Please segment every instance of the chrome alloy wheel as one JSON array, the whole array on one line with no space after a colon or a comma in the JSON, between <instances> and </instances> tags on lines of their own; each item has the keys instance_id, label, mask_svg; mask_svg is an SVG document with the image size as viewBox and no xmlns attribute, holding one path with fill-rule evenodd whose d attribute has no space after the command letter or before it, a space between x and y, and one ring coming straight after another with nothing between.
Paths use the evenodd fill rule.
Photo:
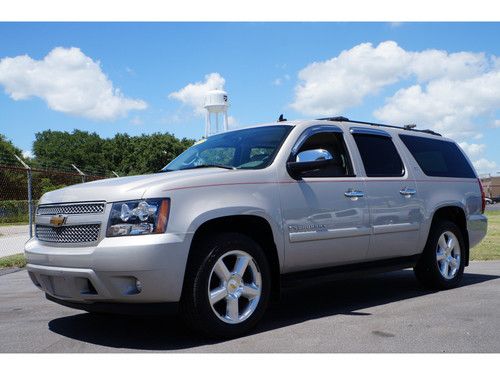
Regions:
<instances>
[{"instance_id":1,"label":"chrome alloy wheel","mask_svg":"<svg viewBox=\"0 0 500 375\"><path fill-rule=\"evenodd\" d=\"M439 238L436 250L436 258L439 270L441 274L444 278L449 280L454 278L460 267L461 256L460 245L458 239L451 231L443 232Z\"/></svg>"},{"instance_id":2,"label":"chrome alloy wheel","mask_svg":"<svg viewBox=\"0 0 500 375\"><path fill-rule=\"evenodd\" d=\"M211 271L208 286L208 299L213 311L219 319L226 323L233 324L241 323L251 316L257 307L261 296L262 289L261 274L253 257L244 251L239 250L235 250L222 255L217 261Z\"/></svg>"}]
</instances>

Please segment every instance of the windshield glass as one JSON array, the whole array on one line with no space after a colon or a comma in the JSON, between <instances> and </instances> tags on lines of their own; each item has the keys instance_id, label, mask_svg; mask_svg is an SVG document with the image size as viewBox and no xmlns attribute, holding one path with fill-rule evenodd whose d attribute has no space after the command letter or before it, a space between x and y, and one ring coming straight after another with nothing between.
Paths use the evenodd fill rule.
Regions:
<instances>
[{"instance_id":1,"label":"windshield glass","mask_svg":"<svg viewBox=\"0 0 500 375\"><path fill-rule=\"evenodd\" d=\"M169 171L189 169L205 167L225 167L243 169L259 169L264 168L271 163L280 146L292 128L286 125L279 125L277 126L266 126L240 130L214 135L207 138L196 143L168 164L162 171Z\"/></svg>"}]
</instances>

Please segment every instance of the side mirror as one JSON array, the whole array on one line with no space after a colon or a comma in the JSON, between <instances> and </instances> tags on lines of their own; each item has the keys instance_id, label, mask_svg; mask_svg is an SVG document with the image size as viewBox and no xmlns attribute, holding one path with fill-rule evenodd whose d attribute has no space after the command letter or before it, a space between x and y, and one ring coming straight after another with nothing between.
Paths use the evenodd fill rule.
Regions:
<instances>
[{"instance_id":1,"label":"side mirror","mask_svg":"<svg viewBox=\"0 0 500 375\"><path fill-rule=\"evenodd\" d=\"M295 161L291 161L287 163L287 169L290 175L295 179L300 179L302 174L306 172L323 169L334 164L333 156L327 150L321 149L313 149L309 150L303 151L297 154Z\"/></svg>"}]
</instances>

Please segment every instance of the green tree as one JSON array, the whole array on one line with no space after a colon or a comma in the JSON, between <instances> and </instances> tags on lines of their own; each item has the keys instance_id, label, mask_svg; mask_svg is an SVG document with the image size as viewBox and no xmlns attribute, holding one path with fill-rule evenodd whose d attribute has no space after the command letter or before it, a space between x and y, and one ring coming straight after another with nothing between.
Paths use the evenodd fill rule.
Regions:
<instances>
[{"instance_id":1,"label":"green tree","mask_svg":"<svg viewBox=\"0 0 500 375\"><path fill-rule=\"evenodd\" d=\"M26 172L22 169L13 169L0 167L0 201L7 200L18 200L27 199L27 190L19 187L23 187L27 186L27 177ZM22 151L18 148L10 141L4 135L0 134L0 165L22 168L21 164L17 160L14 155L17 155L23 159Z\"/></svg>"},{"instance_id":2,"label":"green tree","mask_svg":"<svg viewBox=\"0 0 500 375\"><path fill-rule=\"evenodd\" d=\"M108 161L103 158L103 149L105 141L96 133L90 133L85 131L75 130L71 133L58 131L47 130L42 132L36 133L33 149L37 165L53 168L63 168L72 169L71 164L75 164L79 168L87 173L102 173L106 171L108 166Z\"/></svg>"}]
</instances>

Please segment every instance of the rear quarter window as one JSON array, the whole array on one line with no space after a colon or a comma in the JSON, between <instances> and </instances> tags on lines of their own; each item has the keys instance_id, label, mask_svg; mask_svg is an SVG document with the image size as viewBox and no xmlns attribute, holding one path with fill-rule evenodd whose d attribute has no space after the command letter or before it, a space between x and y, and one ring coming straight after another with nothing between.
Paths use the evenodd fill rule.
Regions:
<instances>
[{"instance_id":1,"label":"rear quarter window","mask_svg":"<svg viewBox=\"0 0 500 375\"><path fill-rule=\"evenodd\" d=\"M449 141L399 134L400 138L413 156L422 170L427 176L444 177L471 178L475 178L476 176L474 171L465 157L459 148L455 143Z\"/></svg>"}]
</instances>

